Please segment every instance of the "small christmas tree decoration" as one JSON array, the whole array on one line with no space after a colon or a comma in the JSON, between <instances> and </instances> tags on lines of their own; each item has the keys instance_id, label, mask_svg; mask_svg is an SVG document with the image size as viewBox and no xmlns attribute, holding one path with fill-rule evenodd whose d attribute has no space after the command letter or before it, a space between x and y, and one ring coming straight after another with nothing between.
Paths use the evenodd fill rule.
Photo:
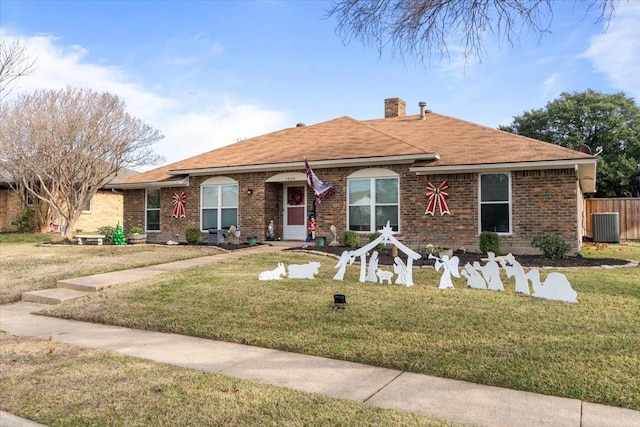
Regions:
<instances>
[{"instance_id":1,"label":"small christmas tree decoration","mask_svg":"<svg viewBox=\"0 0 640 427\"><path fill-rule=\"evenodd\" d=\"M125 245L127 244L125 235L124 234L122 227L119 222L118 222L113 235L112 238L112 243L115 245Z\"/></svg>"}]
</instances>

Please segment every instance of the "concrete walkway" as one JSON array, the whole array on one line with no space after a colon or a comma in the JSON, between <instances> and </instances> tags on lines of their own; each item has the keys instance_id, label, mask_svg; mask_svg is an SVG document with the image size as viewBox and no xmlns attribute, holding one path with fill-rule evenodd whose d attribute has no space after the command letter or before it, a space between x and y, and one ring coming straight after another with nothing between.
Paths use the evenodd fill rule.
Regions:
<instances>
[{"instance_id":1,"label":"concrete walkway","mask_svg":"<svg viewBox=\"0 0 640 427\"><path fill-rule=\"evenodd\" d=\"M640 412L568 399L439 378L360 364L192 337L45 317L31 314L47 306L40 303L22 302L0 307L0 329L14 335L35 337L112 352L293 389L362 402L378 407L398 409L462 423L484 426L625 427L640 427ZM145 276L139 271L171 271L182 265L186 268L194 265L194 259L172 264L171 270L156 266L137 269L140 274L130 275L128 282ZM235 253L231 252L214 256L208 262L264 251L281 250L277 247L259 247ZM0 426L34 426L31 422L0 412ZM112 273L81 278L97 285L103 280L113 285L114 277Z\"/></svg>"}]
</instances>

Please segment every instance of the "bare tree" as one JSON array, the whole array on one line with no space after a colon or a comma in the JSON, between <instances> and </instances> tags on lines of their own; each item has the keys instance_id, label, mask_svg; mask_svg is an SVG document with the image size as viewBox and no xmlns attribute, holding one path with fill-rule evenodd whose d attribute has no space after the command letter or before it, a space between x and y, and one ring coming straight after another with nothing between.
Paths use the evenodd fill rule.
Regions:
<instances>
[{"instance_id":1,"label":"bare tree","mask_svg":"<svg viewBox=\"0 0 640 427\"><path fill-rule=\"evenodd\" d=\"M10 91L9 87L16 79L28 75L35 70L36 59L30 60L25 52L25 47L18 39L14 39L8 43L0 39L0 102L6 97Z\"/></svg>"},{"instance_id":2,"label":"bare tree","mask_svg":"<svg viewBox=\"0 0 640 427\"><path fill-rule=\"evenodd\" d=\"M553 14L553 0L334 0L326 13L337 18L337 32L346 43L353 38L378 48L379 52L388 47L402 56L406 55L415 56L422 62L434 52L438 53L441 59L449 56L449 45L460 43L464 46L464 55L468 60L471 55L481 59L483 51L483 37L490 32L499 39L512 44L524 28L529 28L539 37L548 32ZM619 0L574 0L574 3L588 3L587 8L599 8L599 19L610 20L614 12L615 3Z\"/></svg>"},{"instance_id":3,"label":"bare tree","mask_svg":"<svg viewBox=\"0 0 640 427\"><path fill-rule=\"evenodd\" d=\"M60 90L43 90L21 95L10 105L5 105L0 111L0 161L19 184L28 191L30 195L49 205L58 217L62 236L70 239L73 227L84 207L101 186L120 169L156 164L164 160L152 152L151 146L163 137L160 133L127 113L123 101L113 94L96 92L86 89L68 87Z\"/></svg>"}]
</instances>

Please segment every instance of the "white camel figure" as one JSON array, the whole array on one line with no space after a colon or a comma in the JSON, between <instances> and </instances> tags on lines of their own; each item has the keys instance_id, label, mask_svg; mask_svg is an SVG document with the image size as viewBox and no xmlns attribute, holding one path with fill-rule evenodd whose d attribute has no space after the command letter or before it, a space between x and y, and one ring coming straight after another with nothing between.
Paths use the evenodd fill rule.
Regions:
<instances>
[{"instance_id":1,"label":"white camel figure","mask_svg":"<svg viewBox=\"0 0 640 427\"><path fill-rule=\"evenodd\" d=\"M467 279L467 283L469 287L476 289L488 289L485 281L481 274L468 262L464 267L464 269L460 271L461 275Z\"/></svg>"},{"instance_id":2,"label":"white camel figure","mask_svg":"<svg viewBox=\"0 0 640 427\"><path fill-rule=\"evenodd\" d=\"M259 274L259 280L263 281L270 280L281 280L281 276L286 276L286 270L283 263L279 262L277 266L274 270L264 271Z\"/></svg>"},{"instance_id":3,"label":"white camel figure","mask_svg":"<svg viewBox=\"0 0 640 427\"><path fill-rule=\"evenodd\" d=\"M379 279L379 283L382 284L386 281L389 284L393 283L392 282L393 274L391 271L387 271L379 269L377 269L376 273Z\"/></svg>"},{"instance_id":4,"label":"white camel figure","mask_svg":"<svg viewBox=\"0 0 640 427\"><path fill-rule=\"evenodd\" d=\"M577 303L577 293L574 291L565 275L557 272L549 273L543 283L540 282L540 272L536 269L532 269L524 276L531 281L534 291L532 295L534 297L552 300L564 301L571 303Z\"/></svg>"},{"instance_id":5,"label":"white camel figure","mask_svg":"<svg viewBox=\"0 0 640 427\"><path fill-rule=\"evenodd\" d=\"M506 262L504 259L500 261L501 266L505 271L508 278L515 277L515 292L530 295L529 285L523 269L520 263L516 261L514 256L510 252L506 257ZM510 265L506 265L508 261Z\"/></svg>"},{"instance_id":6,"label":"white camel figure","mask_svg":"<svg viewBox=\"0 0 640 427\"><path fill-rule=\"evenodd\" d=\"M495 290L504 291L504 287L501 280L500 275L500 267L495 258L495 253L491 252L487 252L488 260L484 266L480 266L478 262L474 262L474 267L482 272L482 274L488 285L488 290Z\"/></svg>"}]
</instances>

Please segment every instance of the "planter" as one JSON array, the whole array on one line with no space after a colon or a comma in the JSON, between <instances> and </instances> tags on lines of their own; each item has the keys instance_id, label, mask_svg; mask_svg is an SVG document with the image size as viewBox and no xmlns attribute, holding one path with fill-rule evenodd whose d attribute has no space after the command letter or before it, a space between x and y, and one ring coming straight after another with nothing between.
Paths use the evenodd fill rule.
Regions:
<instances>
[{"instance_id":1,"label":"planter","mask_svg":"<svg viewBox=\"0 0 640 427\"><path fill-rule=\"evenodd\" d=\"M319 246L325 246L326 242L326 237L316 237L316 245Z\"/></svg>"},{"instance_id":2,"label":"planter","mask_svg":"<svg viewBox=\"0 0 640 427\"><path fill-rule=\"evenodd\" d=\"M247 244L250 246L255 246L257 243L257 237L248 237L247 240Z\"/></svg>"},{"instance_id":3,"label":"planter","mask_svg":"<svg viewBox=\"0 0 640 427\"><path fill-rule=\"evenodd\" d=\"M147 239L147 237L146 233L141 233L143 234L130 234L127 236L128 240L128 243L133 245L138 244L145 244Z\"/></svg>"}]
</instances>

